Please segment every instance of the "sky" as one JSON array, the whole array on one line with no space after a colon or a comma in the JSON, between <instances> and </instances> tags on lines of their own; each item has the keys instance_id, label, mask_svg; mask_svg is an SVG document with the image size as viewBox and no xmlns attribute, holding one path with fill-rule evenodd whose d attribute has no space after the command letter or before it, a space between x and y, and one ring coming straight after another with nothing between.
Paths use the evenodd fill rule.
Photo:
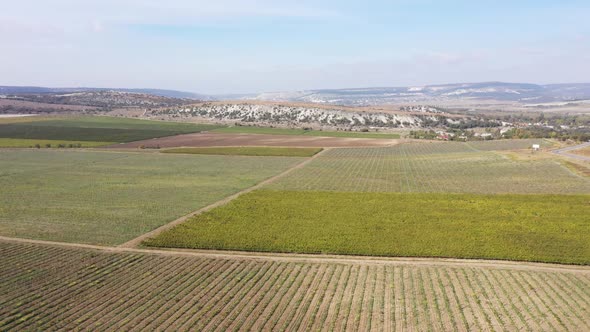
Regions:
<instances>
[{"instance_id":1,"label":"sky","mask_svg":"<svg viewBox=\"0 0 590 332\"><path fill-rule=\"evenodd\" d=\"M590 82L590 0L367 0L363 1L337 0L77 0L0 0L0 85L25 85L61 87L163 88L210 94L249 93L331 88L418 86L432 84L493 81L539 83L559 83Z\"/></svg>"}]
</instances>

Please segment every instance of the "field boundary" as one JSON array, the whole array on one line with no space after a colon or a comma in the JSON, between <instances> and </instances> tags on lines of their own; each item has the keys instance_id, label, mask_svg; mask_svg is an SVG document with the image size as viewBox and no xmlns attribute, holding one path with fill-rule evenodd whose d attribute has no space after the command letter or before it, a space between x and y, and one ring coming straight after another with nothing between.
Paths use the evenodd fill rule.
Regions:
<instances>
[{"instance_id":1,"label":"field boundary","mask_svg":"<svg viewBox=\"0 0 590 332\"><path fill-rule=\"evenodd\" d=\"M198 210L194 211L171 222L161 226L147 233L145 233L133 239L118 246L122 248L135 248L142 242L147 239L155 236L184 222L190 218L226 204L242 195L260 188L290 173L295 170L303 167L315 159L331 149L332 148L324 148L323 150L308 158L302 162L290 168L279 174L269 178L251 187L247 188L204 207Z\"/></svg>"},{"instance_id":2,"label":"field boundary","mask_svg":"<svg viewBox=\"0 0 590 332\"><path fill-rule=\"evenodd\" d=\"M250 252L190 249L148 249L128 247L113 247L96 245L38 240L0 236L0 242L40 245L77 249L93 250L108 253L128 253L183 257L198 257L214 259L261 261L305 263L328 264L375 265L422 266L456 267L489 268L503 270L536 271L541 272L560 272L590 274L590 266L530 262L499 260L440 258L406 257L353 256L341 255L334 255Z\"/></svg>"}]
</instances>

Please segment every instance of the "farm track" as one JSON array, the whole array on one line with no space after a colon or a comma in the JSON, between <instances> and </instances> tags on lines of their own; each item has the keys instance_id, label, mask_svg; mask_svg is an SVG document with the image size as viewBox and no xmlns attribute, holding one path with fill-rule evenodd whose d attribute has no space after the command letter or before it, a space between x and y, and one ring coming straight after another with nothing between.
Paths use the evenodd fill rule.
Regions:
<instances>
[{"instance_id":1,"label":"farm track","mask_svg":"<svg viewBox=\"0 0 590 332\"><path fill-rule=\"evenodd\" d=\"M179 249L152 249L102 246L73 243L57 242L0 236L0 242L20 244L39 245L67 249L84 249L107 253L145 254L174 257L192 257L247 261L251 260L258 261L266 261L304 263L323 263L365 265L383 265L449 267L462 268L483 268L555 273L560 272L590 274L590 266L578 265L569 265L518 261L474 259L403 257L358 256L348 255L275 253L261 252L229 251L221 250ZM14 260L19 261L20 257Z\"/></svg>"},{"instance_id":2,"label":"farm track","mask_svg":"<svg viewBox=\"0 0 590 332\"><path fill-rule=\"evenodd\" d=\"M253 186L240 191L223 199L177 219L154 230L122 244L118 247L129 248L138 247L144 240L153 237L184 222L192 217L211 210L217 207L222 206L228 203L242 195L258 189L273 182L282 177L298 169L300 169L330 149L331 148L325 148L325 149L311 157L279 174L265 180Z\"/></svg>"},{"instance_id":3,"label":"farm track","mask_svg":"<svg viewBox=\"0 0 590 332\"><path fill-rule=\"evenodd\" d=\"M74 329L187 331L290 330L356 330L363 331L424 330L440 331L495 330L555 331L588 330L590 326L590 267L547 264L464 260L351 257L332 256L244 254L152 250L56 243L0 237L0 330L70 330Z\"/></svg>"}]
</instances>

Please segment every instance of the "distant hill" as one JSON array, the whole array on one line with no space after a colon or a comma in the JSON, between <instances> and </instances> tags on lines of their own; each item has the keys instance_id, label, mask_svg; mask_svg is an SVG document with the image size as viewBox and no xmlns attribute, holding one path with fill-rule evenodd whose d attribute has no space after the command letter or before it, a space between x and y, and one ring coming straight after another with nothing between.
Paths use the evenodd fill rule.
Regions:
<instances>
[{"instance_id":1,"label":"distant hill","mask_svg":"<svg viewBox=\"0 0 590 332\"><path fill-rule=\"evenodd\" d=\"M0 95L13 95L36 94L64 94L86 92L97 92L110 91L146 94L163 97L202 100L211 100L212 98L208 96L194 93L181 91L160 89L136 89L114 88L89 88L85 87L71 88L52 88L44 87L22 86L0 86Z\"/></svg>"},{"instance_id":2,"label":"distant hill","mask_svg":"<svg viewBox=\"0 0 590 332\"><path fill-rule=\"evenodd\" d=\"M590 83L574 84L561 84L541 85L521 83L485 82L481 83L469 83L434 85L407 87L356 88L348 89L332 89L310 90L287 92L273 92L244 97L243 99L274 101L307 102L321 103L337 105L366 106L414 102L432 102L448 100L468 99L512 101L526 103L539 103L590 99Z\"/></svg>"}]
</instances>

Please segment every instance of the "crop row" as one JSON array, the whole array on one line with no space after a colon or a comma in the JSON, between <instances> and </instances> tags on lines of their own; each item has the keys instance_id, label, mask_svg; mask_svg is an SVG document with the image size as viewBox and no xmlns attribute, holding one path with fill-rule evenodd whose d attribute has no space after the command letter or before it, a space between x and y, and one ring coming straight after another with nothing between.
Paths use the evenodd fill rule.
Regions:
<instances>
[{"instance_id":1,"label":"crop row","mask_svg":"<svg viewBox=\"0 0 590 332\"><path fill-rule=\"evenodd\" d=\"M561 272L493 268L401 265L394 263L382 265L343 263L308 263L272 260L220 259L198 257L104 252L92 250L0 242L0 330L168 330L172 331L193 330L213 331L254 330L438 330L542 330L565 331L590 329L590 274L581 270Z\"/></svg>"},{"instance_id":2,"label":"crop row","mask_svg":"<svg viewBox=\"0 0 590 332\"><path fill-rule=\"evenodd\" d=\"M293 172L272 185L271 189L290 190L350 191L357 192L440 192L463 193L586 193L590 192L590 180L578 176L551 159L528 161L517 161L492 152L479 151L464 143L422 143L420 144L404 144L392 147L376 148L357 148L335 149L326 152L304 167Z\"/></svg>"}]
</instances>

